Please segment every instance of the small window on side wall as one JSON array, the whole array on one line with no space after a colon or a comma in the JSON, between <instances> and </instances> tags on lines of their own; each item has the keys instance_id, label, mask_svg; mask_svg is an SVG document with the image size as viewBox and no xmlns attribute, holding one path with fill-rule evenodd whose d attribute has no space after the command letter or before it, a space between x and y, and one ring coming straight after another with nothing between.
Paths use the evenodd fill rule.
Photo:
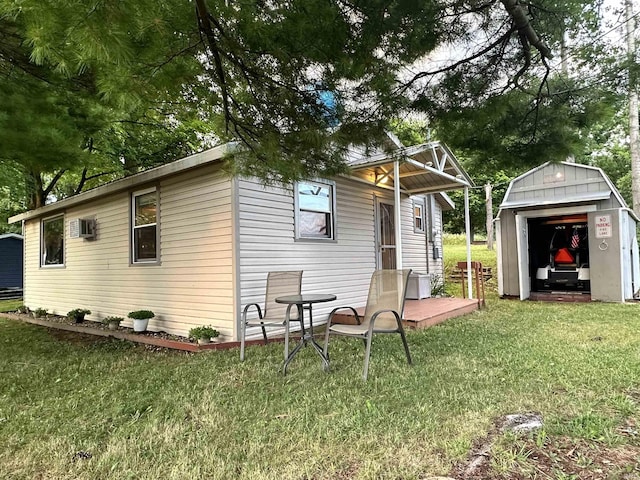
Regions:
<instances>
[{"instance_id":1,"label":"small window on side wall","mask_svg":"<svg viewBox=\"0 0 640 480\"><path fill-rule=\"evenodd\" d=\"M41 266L45 267L54 266L64 266L64 216L58 216L42 220L41 227Z\"/></svg>"},{"instance_id":2,"label":"small window on side wall","mask_svg":"<svg viewBox=\"0 0 640 480\"><path fill-rule=\"evenodd\" d=\"M423 202L414 199L413 204L413 211L414 229L414 233L426 233L425 220L425 206Z\"/></svg>"},{"instance_id":3,"label":"small window on side wall","mask_svg":"<svg viewBox=\"0 0 640 480\"><path fill-rule=\"evenodd\" d=\"M158 254L157 215L158 211L157 206L157 190L154 188L139 192L135 192L132 196L132 230L131 234L132 242L132 263L136 264L153 263L158 262Z\"/></svg>"},{"instance_id":4,"label":"small window on side wall","mask_svg":"<svg viewBox=\"0 0 640 480\"><path fill-rule=\"evenodd\" d=\"M335 184L315 182L298 182L295 187L296 221L296 238L301 239L335 240Z\"/></svg>"}]
</instances>

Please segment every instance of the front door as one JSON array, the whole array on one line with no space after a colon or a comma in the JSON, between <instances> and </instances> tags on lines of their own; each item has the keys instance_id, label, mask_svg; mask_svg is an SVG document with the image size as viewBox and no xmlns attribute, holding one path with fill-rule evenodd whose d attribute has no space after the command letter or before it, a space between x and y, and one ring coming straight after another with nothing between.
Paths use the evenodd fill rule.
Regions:
<instances>
[{"instance_id":1,"label":"front door","mask_svg":"<svg viewBox=\"0 0 640 480\"><path fill-rule=\"evenodd\" d=\"M377 268L386 269L396 269L396 251L395 236L394 213L394 205L381 201L377 201L377 244L378 242Z\"/></svg>"}]
</instances>

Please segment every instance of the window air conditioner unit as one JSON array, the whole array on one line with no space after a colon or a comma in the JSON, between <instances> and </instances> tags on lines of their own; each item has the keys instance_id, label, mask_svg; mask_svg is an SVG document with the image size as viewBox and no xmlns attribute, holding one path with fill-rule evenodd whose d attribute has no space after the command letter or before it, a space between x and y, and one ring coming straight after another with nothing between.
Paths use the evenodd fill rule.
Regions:
<instances>
[{"instance_id":1,"label":"window air conditioner unit","mask_svg":"<svg viewBox=\"0 0 640 480\"><path fill-rule=\"evenodd\" d=\"M95 239L95 219L82 219L78 218L70 221L69 226L69 234L70 238L76 238Z\"/></svg>"}]
</instances>

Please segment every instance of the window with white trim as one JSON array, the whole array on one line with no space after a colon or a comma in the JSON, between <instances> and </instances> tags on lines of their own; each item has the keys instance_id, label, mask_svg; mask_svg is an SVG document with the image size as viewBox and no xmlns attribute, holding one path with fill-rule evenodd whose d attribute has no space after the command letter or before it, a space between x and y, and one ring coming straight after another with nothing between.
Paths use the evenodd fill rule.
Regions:
<instances>
[{"instance_id":1,"label":"window with white trim","mask_svg":"<svg viewBox=\"0 0 640 480\"><path fill-rule=\"evenodd\" d=\"M158 230L157 217L158 209L157 190L154 188L133 193L131 206L132 210L132 229L131 233L132 245L132 263L153 263L158 261Z\"/></svg>"},{"instance_id":2,"label":"window with white trim","mask_svg":"<svg viewBox=\"0 0 640 480\"><path fill-rule=\"evenodd\" d=\"M43 219L41 223L41 266L45 267L50 266L60 266L64 265L64 215Z\"/></svg>"},{"instance_id":3,"label":"window with white trim","mask_svg":"<svg viewBox=\"0 0 640 480\"><path fill-rule=\"evenodd\" d=\"M330 183L312 182L298 182L295 186L296 224L296 238L301 239L324 239L335 240L335 184Z\"/></svg>"},{"instance_id":4,"label":"window with white trim","mask_svg":"<svg viewBox=\"0 0 640 480\"><path fill-rule=\"evenodd\" d=\"M425 207L424 202L414 199L413 202L413 215L414 233L426 233L425 220Z\"/></svg>"}]
</instances>

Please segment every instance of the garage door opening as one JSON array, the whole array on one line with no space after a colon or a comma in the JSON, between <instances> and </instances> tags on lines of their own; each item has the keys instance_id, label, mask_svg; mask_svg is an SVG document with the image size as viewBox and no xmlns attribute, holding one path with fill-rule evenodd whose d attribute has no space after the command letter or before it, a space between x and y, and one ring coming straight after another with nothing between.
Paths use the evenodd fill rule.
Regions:
<instances>
[{"instance_id":1,"label":"garage door opening","mask_svg":"<svg viewBox=\"0 0 640 480\"><path fill-rule=\"evenodd\" d=\"M590 276L587 214L579 214L528 219L529 272L531 277L531 286L533 292L590 292Z\"/></svg>"}]
</instances>

